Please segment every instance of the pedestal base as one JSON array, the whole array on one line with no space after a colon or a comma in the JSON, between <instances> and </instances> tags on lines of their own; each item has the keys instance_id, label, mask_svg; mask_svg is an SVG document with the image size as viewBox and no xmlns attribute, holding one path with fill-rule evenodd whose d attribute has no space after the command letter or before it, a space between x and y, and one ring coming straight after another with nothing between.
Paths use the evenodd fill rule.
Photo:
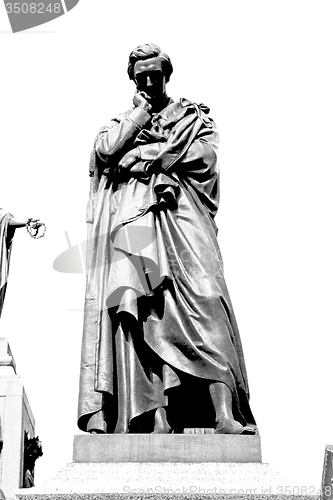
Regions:
<instances>
[{"instance_id":1,"label":"pedestal base","mask_svg":"<svg viewBox=\"0 0 333 500\"><path fill-rule=\"evenodd\" d=\"M127 434L125 435L77 435L74 440L74 461L63 469L43 486L19 491L16 496L20 500L133 500L145 499L184 500L217 499L284 500L320 499L316 496L307 496L289 480L283 477L267 465L261 463L260 436L239 436L204 434L147 434Z\"/></svg>"},{"instance_id":2,"label":"pedestal base","mask_svg":"<svg viewBox=\"0 0 333 500\"><path fill-rule=\"evenodd\" d=\"M221 500L226 499L275 500L319 500L317 496L300 495L301 490L266 464L257 464L203 463L198 464L184 463L135 463L72 463L62 470L51 480L46 483L43 488L32 488L28 490L20 490L17 496L18 500L137 500L142 499L189 500L210 499Z\"/></svg>"}]
</instances>

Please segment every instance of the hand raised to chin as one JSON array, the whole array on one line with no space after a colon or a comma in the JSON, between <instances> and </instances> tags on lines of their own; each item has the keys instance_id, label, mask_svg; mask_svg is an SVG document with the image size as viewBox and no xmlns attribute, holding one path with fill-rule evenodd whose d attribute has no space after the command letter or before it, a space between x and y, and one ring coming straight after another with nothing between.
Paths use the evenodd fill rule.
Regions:
<instances>
[{"instance_id":1,"label":"hand raised to chin","mask_svg":"<svg viewBox=\"0 0 333 500\"><path fill-rule=\"evenodd\" d=\"M136 93L133 98L133 103L135 107L138 107L145 110L145 111L149 113L151 111L152 107L150 103L149 104L150 97L145 92L141 91Z\"/></svg>"}]
</instances>

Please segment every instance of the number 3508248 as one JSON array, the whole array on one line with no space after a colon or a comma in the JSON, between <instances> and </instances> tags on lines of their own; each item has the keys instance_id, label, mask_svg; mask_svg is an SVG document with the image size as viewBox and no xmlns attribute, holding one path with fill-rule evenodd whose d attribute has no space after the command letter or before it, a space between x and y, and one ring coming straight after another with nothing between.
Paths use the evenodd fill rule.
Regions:
<instances>
[{"instance_id":1,"label":"number 3508248","mask_svg":"<svg viewBox=\"0 0 333 500\"><path fill-rule=\"evenodd\" d=\"M21 13L26 14L30 13L31 14L55 13L56 14L61 13L61 3L50 3L46 4L42 3L20 3L16 2L14 3L5 3L6 9L8 14L13 14L11 13L17 14Z\"/></svg>"}]
</instances>

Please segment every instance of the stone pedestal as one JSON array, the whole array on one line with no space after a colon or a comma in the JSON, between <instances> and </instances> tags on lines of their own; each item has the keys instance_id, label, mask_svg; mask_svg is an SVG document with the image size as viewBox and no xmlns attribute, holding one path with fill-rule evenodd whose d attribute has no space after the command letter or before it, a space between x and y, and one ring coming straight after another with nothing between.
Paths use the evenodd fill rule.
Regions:
<instances>
[{"instance_id":1,"label":"stone pedestal","mask_svg":"<svg viewBox=\"0 0 333 500\"><path fill-rule=\"evenodd\" d=\"M19 488L23 486L23 469L24 435L26 431L30 438L34 436L35 423L23 385L19 377L16 373L16 366L8 343L5 338L0 338L0 411L1 439L3 446L0 458L0 488L3 492L6 498L14 498L15 491Z\"/></svg>"},{"instance_id":2,"label":"stone pedestal","mask_svg":"<svg viewBox=\"0 0 333 500\"><path fill-rule=\"evenodd\" d=\"M125 500L154 499L177 500L226 499L231 500L247 498L253 500L313 499L318 500L317 496L307 495L289 479L283 477L267 465L261 463L260 436L233 436L205 434L187 435L134 435L83 435L75 436L73 461L42 486L17 491L17 500Z\"/></svg>"}]
</instances>

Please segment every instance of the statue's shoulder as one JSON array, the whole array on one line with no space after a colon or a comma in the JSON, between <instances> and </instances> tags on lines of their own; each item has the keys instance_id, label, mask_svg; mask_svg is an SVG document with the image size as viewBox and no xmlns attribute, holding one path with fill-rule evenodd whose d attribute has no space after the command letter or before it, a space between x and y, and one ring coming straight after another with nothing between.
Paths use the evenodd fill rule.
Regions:
<instances>
[{"instance_id":1,"label":"statue's shoulder","mask_svg":"<svg viewBox=\"0 0 333 500\"><path fill-rule=\"evenodd\" d=\"M11 213L6 210L2 208L0 208L0 222L4 219L12 218L14 216Z\"/></svg>"},{"instance_id":2,"label":"statue's shoulder","mask_svg":"<svg viewBox=\"0 0 333 500\"><path fill-rule=\"evenodd\" d=\"M185 98L180 98L180 99L179 103L181 107L191 107L197 109L195 110L200 110L200 112L207 114L210 112L210 108L203 103L197 103L193 101L191 101Z\"/></svg>"},{"instance_id":3,"label":"statue's shoulder","mask_svg":"<svg viewBox=\"0 0 333 500\"><path fill-rule=\"evenodd\" d=\"M185 98L180 98L178 105L183 111L186 115L195 113L202 122L203 126L205 126L211 129L215 129L216 127L215 123L209 115L210 109L209 107L202 103L197 103L189 100Z\"/></svg>"}]
</instances>

